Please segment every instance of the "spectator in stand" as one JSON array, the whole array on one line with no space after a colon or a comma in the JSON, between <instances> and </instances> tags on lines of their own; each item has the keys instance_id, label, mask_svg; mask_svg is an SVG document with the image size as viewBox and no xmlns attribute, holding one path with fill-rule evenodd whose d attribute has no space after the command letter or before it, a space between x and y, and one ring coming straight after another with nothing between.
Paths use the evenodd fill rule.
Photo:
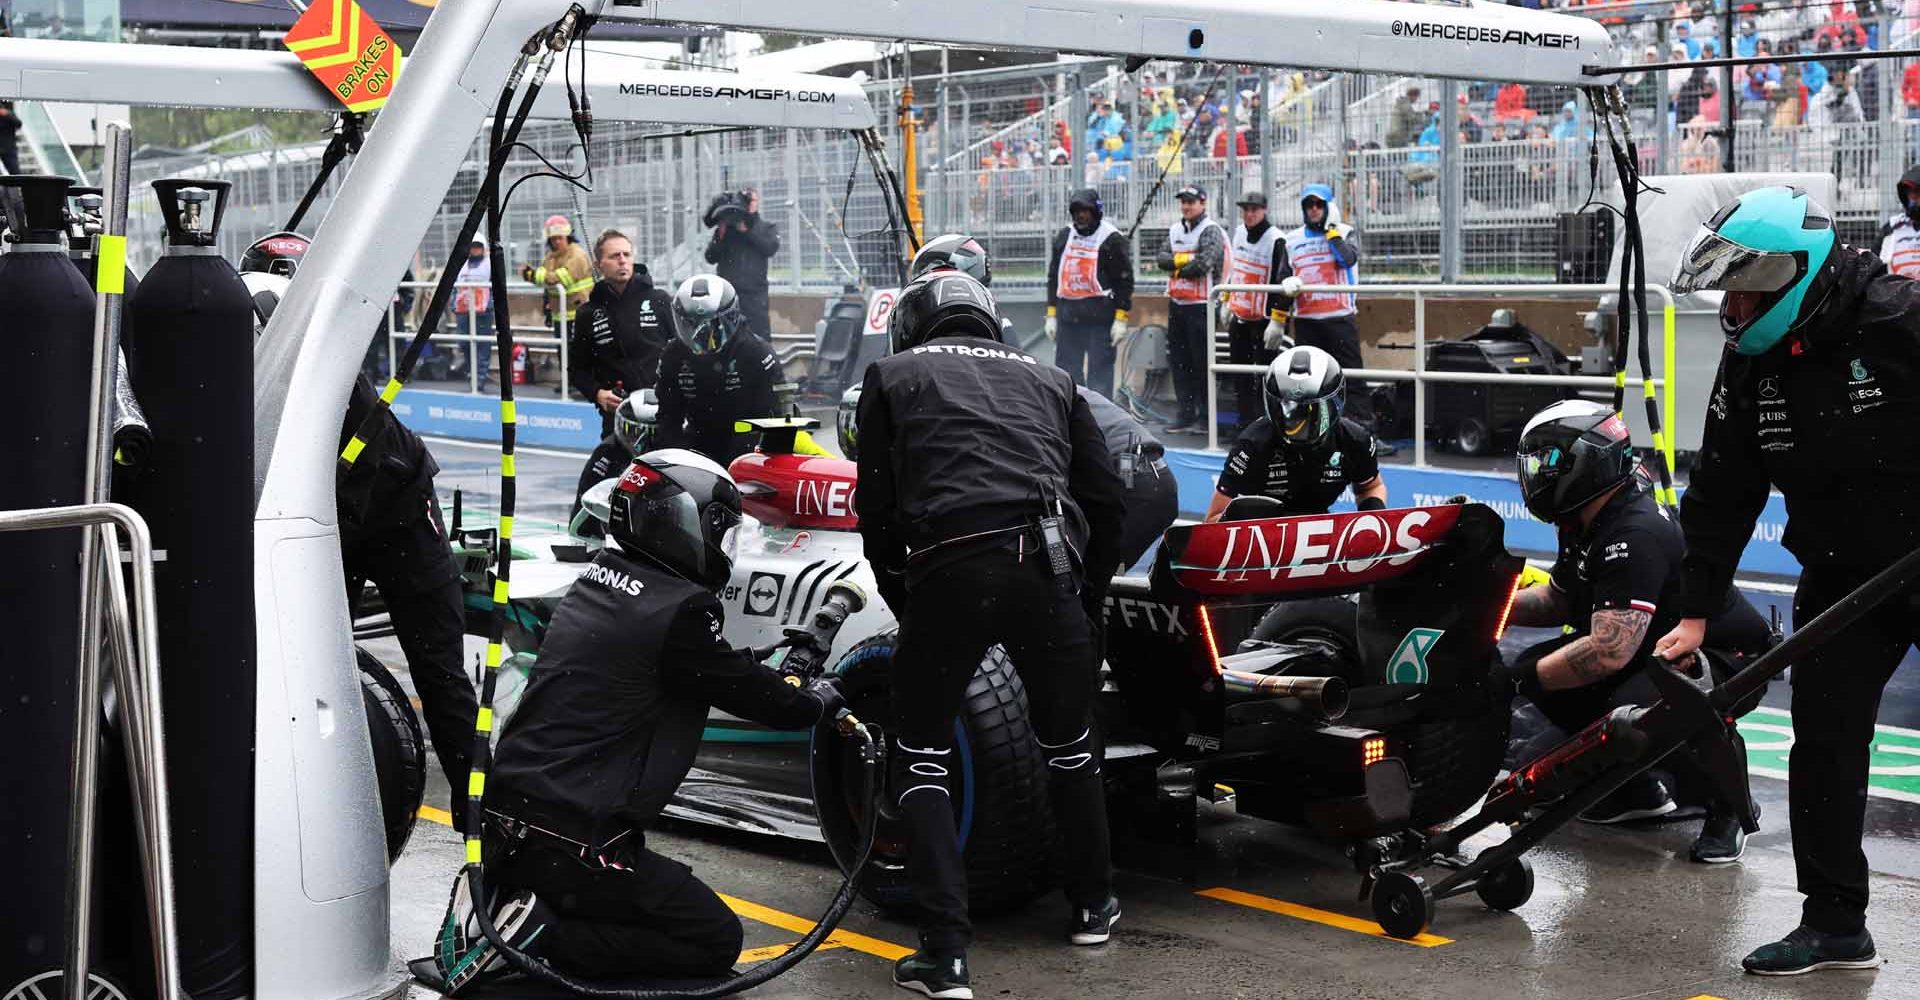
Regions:
<instances>
[{"instance_id":1,"label":"spectator in stand","mask_svg":"<svg viewBox=\"0 0 1920 1000\"><path fill-rule=\"evenodd\" d=\"M1721 157L1718 139L1709 133L1714 124L1703 116L1697 115L1686 123L1680 147L1680 171L1686 174L1706 174L1718 172Z\"/></svg>"},{"instance_id":2,"label":"spectator in stand","mask_svg":"<svg viewBox=\"0 0 1920 1000\"><path fill-rule=\"evenodd\" d=\"M1800 63L1802 79L1811 93L1818 93L1825 89L1832 67L1826 60ZM1816 52L1830 51L1832 38L1822 38L1816 45ZM1797 54L1797 45L1790 42L1782 45L1781 55Z\"/></svg>"},{"instance_id":3,"label":"spectator in stand","mask_svg":"<svg viewBox=\"0 0 1920 1000\"><path fill-rule=\"evenodd\" d=\"M1624 75L1621 84L1629 107L1635 108L1652 107L1655 101L1657 84L1654 73L1643 70L1635 70ZM1646 45L1642 54L1641 65L1656 63L1660 61L1659 48L1655 45Z\"/></svg>"},{"instance_id":4,"label":"spectator in stand","mask_svg":"<svg viewBox=\"0 0 1920 1000\"><path fill-rule=\"evenodd\" d=\"M1701 50L1700 43L1692 37L1691 23L1683 20L1675 22L1672 29L1676 45L1684 46L1686 53L1686 58L1690 60L1699 59Z\"/></svg>"},{"instance_id":5,"label":"spectator in stand","mask_svg":"<svg viewBox=\"0 0 1920 1000\"><path fill-rule=\"evenodd\" d=\"M495 328L490 295L491 266L484 239L472 239L467 260L460 269L453 300L458 335L474 334L484 339L466 342L463 355L477 372L477 390L483 392L489 388L490 378L489 373Z\"/></svg>"},{"instance_id":6,"label":"spectator in stand","mask_svg":"<svg viewBox=\"0 0 1920 1000\"><path fill-rule=\"evenodd\" d=\"M1782 70L1778 64L1757 64L1747 68L1745 99L1755 101L1767 100L1771 88L1778 87L1782 78Z\"/></svg>"},{"instance_id":7,"label":"spectator in stand","mask_svg":"<svg viewBox=\"0 0 1920 1000\"><path fill-rule=\"evenodd\" d=\"M1557 172L1558 151L1545 123L1537 121L1532 125L1527 141L1526 161L1529 198L1535 202L1550 202Z\"/></svg>"},{"instance_id":8,"label":"spectator in stand","mask_svg":"<svg viewBox=\"0 0 1920 1000\"><path fill-rule=\"evenodd\" d=\"M1155 91L1151 106L1151 116L1143 130L1143 137L1148 144L1157 147L1164 141L1167 134L1177 131L1179 123L1177 107L1171 87L1161 87Z\"/></svg>"},{"instance_id":9,"label":"spectator in stand","mask_svg":"<svg viewBox=\"0 0 1920 1000\"><path fill-rule=\"evenodd\" d=\"M1675 90L1674 104L1676 119L1680 121L1689 121L1699 114L1702 102L1713 88L1706 69L1697 67L1687 71L1681 85Z\"/></svg>"},{"instance_id":10,"label":"spectator in stand","mask_svg":"<svg viewBox=\"0 0 1920 1000\"><path fill-rule=\"evenodd\" d=\"M1389 148L1399 148L1411 144L1418 136L1425 123L1425 114L1420 108L1421 89L1416 86L1411 86L1394 102L1385 144ZM1524 104L1524 88L1521 99Z\"/></svg>"},{"instance_id":11,"label":"spectator in stand","mask_svg":"<svg viewBox=\"0 0 1920 1000\"><path fill-rule=\"evenodd\" d=\"M1722 113L1722 98L1718 85L1710 70L1702 69L1705 91L1698 105L1697 115L1718 126Z\"/></svg>"},{"instance_id":12,"label":"spectator in stand","mask_svg":"<svg viewBox=\"0 0 1920 1000\"><path fill-rule=\"evenodd\" d=\"M1188 147L1199 152L1199 155L1205 155L1212 149L1214 133L1218 126L1218 116L1212 104L1206 103L1199 106L1188 134Z\"/></svg>"},{"instance_id":13,"label":"spectator in stand","mask_svg":"<svg viewBox=\"0 0 1920 1000\"><path fill-rule=\"evenodd\" d=\"M1071 164L1071 154L1063 144L1056 138L1048 150L1046 156L1046 161L1049 166L1066 166Z\"/></svg>"},{"instance_id":14,"label":"spectator in stand","mask_svg":"<svg viewBox=\"0 0 1920 1000\"><path fill-rule=\"evenodd\" d=\"M1901 93L1906 119L1910 121L1920 120L1920 60L1909 64L1903 74ZM1909 135L1914 132L1913 126L1908 126Z\"/></svg>"},{"instance_id":15,"label":"spectator in stand","mask_svg":"<svg viewBox=\"0 0 1920 1000\"><path fill-rule=\"evenodd\" d=\"M1741 20L1737 35L1734 41L1734 50L1736 55L1743 58L1750 58L1756 56L1758 47L1763 41L1757 33L1757 24L1750 16Z\"/></svg>"},{"instance_id":16,"label":"spectator in stand","mask_svg":"<svg viewBox=\"0 0 1920 1000\"><path fill-rule=\"evenodd\" d=\"M1210 155L1215 158L1223 158L1227 155L1227 127L1215 130L1210 149ZM1249 155L1246 126L1237 124L1232 128L1235 144L1234 156L1244 157Z\"/></svg>"},{"instance_id":17,"label":"spectator in stand","mask_svg":"<svg viewBox=\"0 0 1920 1000\"><path fill-rule=\"evenodd\" d=\"M1709 37L1701 40L1699 44L1700 59L1705 60L1720 58L1718 39Z\"/></svg>"},{"instance_id":18,"label":"spectator in stand","mask_svg":"<svg viewBox=\"0 0 1920 1000\"><path fill-rule=\"evenodd\" d=\"M1855 50L1866 48L1869 40L1858 16L1850 6L1836 4L1831 18L1815 32L1816 41L1821 38L1829 38L1834 49Z\"/></svg>"},{"instance_id":19,"label":"spectator in stand","mask_svg":"<svg viewBox=\"0 0 1920 1000\"><path fill-rule=\"evenodd\" d=\"M1790 128L1799 126L1803 122L1805 109L1803 84L1797 64L1787 64L1781 71L1780 82L1769 87L1769 100L1773 103L1772 126L1779 128Z\"/></svg>"},{"instance_id":20,"label":"spectator in stand","mask_svg":"<svg viewBox=\"0 0 1920 1000\"><path fill-rule=\"evenodd\" d=\"M1086 133L1086 146L1089 150L1102 149L1106 138L1119 135L1125 127L1125 120L1115 112L1110 98L1098 98L1095 109L1088 119Z\"/></svg>"},{"instance_id":21,"label":"spectator in stand","mask_svg":"<svg viewBox=\"0 0 1920 1000\"><path fill-rule=\"evenodd\" d=\"M1563 105L1550 133L1553 139L1563 141L1580 139L1582 132L1582 127L1578 115L1578 109L1575 101L1569 99Z\"/></svg>"},{"instance_id":22,"label":"spectator in stand","mask_svg":"<svg viewBox=\"0 0 1920 1000\"><path fill-rule=\"evenodd\" d=\"M1829 74L1826 84L1814 98L1808 114L1808 124L1816 126L1836 126L1854 124L1864 121L1865 116L1857 93L1850 85L1851 72L1846 69L1837 69Z\"/></svg>"},{"instance_id":23,"label":"spectator in stand","mask_svg":"<svg viewBox=\"0 0 1920 1000\"><path fill-rule=\"evenodd\" d=\"M1526 87L1518 83L1508 83L1500 88L1496 95L1494 105L1494 118L1524 125L1535 113L1528 104L1528 93Z\"/></svg>"},{"instance_id":24,"label":"spectator in stand","mask_svg":"<svg viewBox=\"0 0 1920 1000\"><path fill-rule=\"evenodd\" d=\"M1457 98L1459 109L1459 119L1462 134L1467 137L1464 142L1479 143L1483 137L1484 127L1484 122L1471 111L1470 104L1466 95L1462 92Z\"/></svg>"}]
</instances>

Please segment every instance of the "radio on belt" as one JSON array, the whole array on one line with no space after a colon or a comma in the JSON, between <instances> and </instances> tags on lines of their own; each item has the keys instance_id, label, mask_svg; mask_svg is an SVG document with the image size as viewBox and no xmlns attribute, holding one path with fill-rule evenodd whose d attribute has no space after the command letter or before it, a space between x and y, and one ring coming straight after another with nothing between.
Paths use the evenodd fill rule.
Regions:
<instances>
[{"instance_id":1,"label":"radio on belt","mask_svg":"<svg viewBox=\"0 0 1920 1000\"><path fill-rule=\"evenodd\" d=\"M1056 591L1064 596L1071 596L1074 592L1071 561L1063 525L1063 513L1058 495L1050 484L1043 487L1044 492L1043 505L1044 515L1039 521L1042 539Z\"/></svg>"}]
</instances>

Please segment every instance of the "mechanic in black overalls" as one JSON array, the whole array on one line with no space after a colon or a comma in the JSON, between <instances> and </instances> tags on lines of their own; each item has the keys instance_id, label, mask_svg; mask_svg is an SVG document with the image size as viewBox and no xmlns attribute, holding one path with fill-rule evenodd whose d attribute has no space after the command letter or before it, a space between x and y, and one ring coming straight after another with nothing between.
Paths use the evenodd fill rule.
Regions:
<instances>
[{"instance_id":1,"label":"mechanic in black overalls","mask_svg":"<svg viewBox=\"0 0 1920 1000\"><path fill-rule=\"evenodd\" d=\"M832 676L796 688L723 639L724 609L716 594L730 579L734 533L742 518L738 491L726 473L706 457L670 448L643 454L627 469L610 499L609 540L556 609L532 679L498 746L487 787L486 857L496 926L515 945L566 973L602 980L724 976L739 956L743 933L739 919L686 865L647 849L646 834L687 774L698 749L710 706L774 728L804 730L844 704ZM467 878L459 879L434 952L439 973L454 988L506 965L475 925Z\"/></svg>"},{"instance_id":2,"label":"mechanic in black overalls","mask_svg":"<svg viewBox=\"0 0 1920 1000\"><path fill-rule=\"evenodd\" d=\"M706 455L723 466L753 448L754 435L737 431L736 424L742 420L777 416L778 405L773 387L781 372L769 347L745 326L736 294L727 280L711 275L697 275L682 283L672 300L675 338L662 355L660 369L657 444L662 447L686 447Z\"/></svg>"},{"instance_id":3,"label":"mechanic in black overalls","mask_svg":"<svg viewBox=\"0 0 1920 1000\"><path fill-rule=\"evenodd\" d=\"M569 512L569 525L581 509L585 493L597 484L621 474L638 454L651 450L656 424L657 405L651 390L642 390L621 400L615 411L613 431L607 435L590 455L577 483L575 498ZM577 533L582 537L597 538L603 536L604 530L599 520L589 517L578 526Z\"/></svg>"},{"instance_id":4,"label":"mechanic in black overalls","mask_svg":"<svg viewBox=\"0 0 1920 1000\"><path fill-rule=\"evenodd\" d=\"M586 303L579 308L569 334L568 380L581 397L594 403L601 416L603 438L613 433L618 401L655 385L662 353L671 338L671 294L655 285L644 265L635 264L632 240L618 230L608 229L595 241L595 258L600 280L594 285Z\"/></svg>"},{"instance_id":5,"label":"mechanic in black overalls","mask_svg":"<svg viewBox=\"0 0 1920 1000\"><path fill-rule=\"evenodd\" d=\"M464 615L461 579L445 534L433 482L439 467L422 441L389 410L382 413L356 462L336 482L336 510L350 608L356 605L363 580L377 586L408 664L432 745L452 791L450 813L456 826L464 825L476 694L464 668ZM265 236L242 255L239 271L291 278L309 243L305 237L286 231ZM353 384L340 437L342 449L376 406L378 393L363 371ZM258 335L278 305L279 293L254 288Z\"/></svg>"},{"instance_id":6,"label":"mechanic in black overalls","mask_svg":"<svg viewBox=\"0 0 1920 1000\"><path fill-rule=\"evenodd\" d=\"M1082 385L1075 390L1087 405L1100 430L1123 486L1125 514L1118 543L1119 573L1133 567L1179 516L1178 487L1165 461L1165 446L1149 432L1145 425L1107 397Z\"/></svg>"},{"instance_id":7,"label":"mechanic in black overalls","mask_svg":"<svg viewBox=\"0 0 1920 1000\"><path fill-rule=\"evenodd\" d=\"M1512 625L1535 627L1571 626L1572 632L1526 649L1507 672L1516 692L1528 696L1560 731L1574 735L1618 705L1652 703L1660 696L1646 672L1670 668L1652 659L1655 639L1680 619L1683 545L1680 529L1638 476L1628 428L1609 406L1585 400L1567 400L1552 405L1530 419L1518 441L1519 480L1527 507L1536 517L1558 528L1559 547L1550 585L1525 588L1516 594L1509 619ZM1707 816L1690 854L1699 863L1725 863L1739 859L1747 840L1734 809L1684 750L1668 757L1662 766L1706 804ZM1721 680L1771 646L1769 624L1737 590L1728 590L1710 625L1711 671ZM1663 781L1645 772L1584 812L1580 818L1594 823L1618 823L1667 815L1677 808Z\"/></svg>"},{"instance_id":8,"label":"mechanic in black overalls","mask_svg":"<svg viewBox=\"0 0 1920 1000\"><path fill-rule=\"evenodd\" d=\"M1910 459L1920 418L1920 282L1890 273L1887 264L1865 250L1838 243L1832 214L1800 190L1774 186L1749 191L1717 212L1684 255L1671 285L1675 292L1723 289L1720 321L1728 342L1708 407L1701 449L1680 509L1686 544L1686 619L1659 640L1657 652L1670 658L1689 654L1702 642L1705 615L1720 604L1772 487L1784 494L1788 518L1783 544L1803 565L1793 609L1799 627L1920 543L1920 474ZM1879 957L1865 925L1869 868L1862 847L1870 749L1881 692L1920 631L1920 592L1889 599L1793 665L1789 804L1799 890L1805 895L1799 928L1745 957L1746 971L1774 975L1879 965Z\"/></svg>"},{"instance_id":9,"label":"mechanic in black overalls","mask_svg":"<svg viewBox=\"0 0 1920 1000\"><path fill-rule=\"evenodd\" d=\"M1386 507L1387 490L1379 474L1374 438L1361 426L1343 417L1346 382L1339 363L1318 347L1300 346L1288 349L1276 358L1261 381L1265 415L1242 429L1230 449L1205 520L1218 521L1233 498L1244 495L1268 496L1281 504L1280 516L1324 513L1351 486L1359 510L1377 510Z\"/></svg>"},{"instance_id":10,"label":"mechanic in black overalls","mask_svg":"<svg viewBox=\"0 0 1920 1000\"><path fill-rule=\"evenodd\" d=\"M1070 940L1079 945L1104 943L1120 911L1114 900L1099 744L1092 730L1092 700L1099 682L1095 626L1118 556L1123 491L1097 424L1066 373L1002 344L996 304L987 288L961 271L942 267L917 278L902 291L889 322L894 353L868 367L860 400L857 510L866 553L883 596L902 624L893 664L891 786L914 831L908 863L921 916L920 950L895 964L895 983L938 997L972 997L965 952L971 939L964 866L951 805L956 772L953 721L983 655L995 643L1004 646L1025 684L1035 738L1045 756L1054 817L1064 829Z\"/></svg>"}]
</instances>

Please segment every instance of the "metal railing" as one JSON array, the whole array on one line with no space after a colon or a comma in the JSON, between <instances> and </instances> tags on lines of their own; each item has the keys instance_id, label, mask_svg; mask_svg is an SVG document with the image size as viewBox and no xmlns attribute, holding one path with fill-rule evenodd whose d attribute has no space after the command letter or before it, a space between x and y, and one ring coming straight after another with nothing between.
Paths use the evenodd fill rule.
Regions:
<instances>
[{"instance_id":1,"label":"metal railing","mask_svg":"<svg viewBox=\"0 0 1920 1000\"><path fill-rule=\"evenodd\" d=\"M492 346L497 343L494 334L479 332L480 310L454 314L457 323L466 328L464 333L435 333L428 338L430 343L465 344L467 353L467 375L470 391L478 395L483 374L479 361L481 345ZM548 327L511 327L513 345L556 350L560 375L559 396L566 397L569 361L571 319L564 309L556 316L557 331L552 336L543 336ZM397 300L389 303L388 314L389 366L416 336L414 331L402 331L399 326L400 308ZM519 282L508 284L509 293L542 293L546 286ZM400 282L398 287L430 291L438 286L436 281ZM500 363L502 377L510 379L512 375L512 357L510 352ZM460 289L490 290L491 285L482 283L455 283L456 295ZM537 332L532 336L522 336L527 331Z\"/></svg>"},{"instance_id":2,"label":"metal railing","mask_svg":"<svg viewBox=\"0 0 1920 1000\"><path fill-rule=\"evenodd\" d=\"M1357 368L1344 372L1350 380L1412 382L1414 386L1413 429L1415 467L1426 467L1427 383L1573 386L1582 388L1612 390L1620 386L1644 387L1650 383L1660 395L1662 425L1670 430L1660 442L1670 474L1674 465L1675 399L1670 381L1676 369L1674 341L1675 315L1674 295L1663 285L1648 284L1647 296L1662 305L1662 354L1665 377L1646 380L1636 376L1556 375L1508 373L1438 372L1426 369L1426 303L1433 298L1446 298L1515 295L1543 298L1586 298L1619 293L1617 285L1544 285L1520 284L1304 285L1299 292L1399 297L1412 296L1414 311L1412 370ZM1209 450L1218 450L1219 376L1224 375L1262 375L1267 366L1218 362L1217 308L1207 308L1208 354L1207 405ZM1215 298L1239 292L1273 293L1281 286L1268 284L1218 284L1211 291Z\"/></svg>"}]
</instances>

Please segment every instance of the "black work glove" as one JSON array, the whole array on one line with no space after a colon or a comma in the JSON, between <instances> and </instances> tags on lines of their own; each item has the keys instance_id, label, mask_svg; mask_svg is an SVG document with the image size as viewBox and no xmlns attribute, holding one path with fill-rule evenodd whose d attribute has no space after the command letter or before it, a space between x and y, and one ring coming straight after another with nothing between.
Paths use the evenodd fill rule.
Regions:
<instances>
[{"instance_id":1,"label":"black work glove","mask_svg":"<svg viewBox=\"0 0 1920 1000\"><path fill-rule=\"evenodd\" d=\"M798 645L806 644L811 645L811 635L803 630L790 632L777 641L763 646L753 647L748 651L754 660L763 662L770 658L782 649Z\"/></svg>"},{"instance_id":2,"label":"black work glove","mask_svg":"<svg viewBox=\"0 0 1920 1000\"><path fill-rule=\"evenodd\" d=\"M1561 645L1554 643L1542 643L1526 650L1512 663L1497 663L1489 674L1489 679L1498 695L1508 699L1518 695L1534 699L1543 691L1538 675L1538 666L1540 659Z\"/></svg>"},{"instance_id":3,"label":"black work glove","mask_svg":"<svg viewBox=\"0 0 1920 1000\"><path fill-rule=\"evenodd\" d=\"M896 620L903 623L908 605L908 594L904 571L874 566L876 585L881 597Z\"/></svg>"},{"instance_id":4,"label":"black work glove","mask_svg":"<svg viewBox=\"0 0 1920 1000\"><path fill-rule=\"evenodd\" d=\"M847 704L844 688L844 679L838 674L824 674L809 684L805 691L820 702L822 707L820 721L824 722L832 720Z\"/></svg>"},{"instance_id":5,"label":"black work glove","mask_svg":"<svg viewBox=\"0 0 1920 1000\"><path fill-rule=\"evenodd\" d=\"M1443 504L1458 505L1463 505L1472 502L1471 497L1463 493L1449 496L1443 501Z\"/></svg>"}]
</instances>

